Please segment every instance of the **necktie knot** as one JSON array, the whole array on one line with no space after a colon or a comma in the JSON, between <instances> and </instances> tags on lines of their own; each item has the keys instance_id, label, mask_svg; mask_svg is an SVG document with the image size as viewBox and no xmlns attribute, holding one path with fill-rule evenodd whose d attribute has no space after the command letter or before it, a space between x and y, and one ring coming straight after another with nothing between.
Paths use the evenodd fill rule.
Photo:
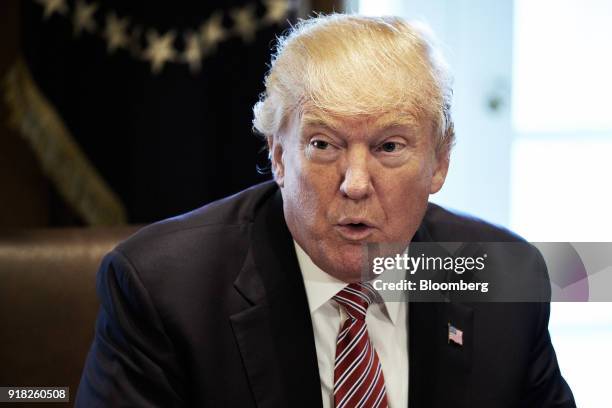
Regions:
<instances>
[{"instance_id":1,"label":"necktie knot","mask_svg":"<svg viewBox=\"0 0 612 408\"><path fill-rule=\"evenodd\" d=\"M333 297L334 300L343 307L351 318L360 320L364 320L369 306L378 300L378 294L370 283L351 283L344 288Z\"/></svg>"}]
</instances>

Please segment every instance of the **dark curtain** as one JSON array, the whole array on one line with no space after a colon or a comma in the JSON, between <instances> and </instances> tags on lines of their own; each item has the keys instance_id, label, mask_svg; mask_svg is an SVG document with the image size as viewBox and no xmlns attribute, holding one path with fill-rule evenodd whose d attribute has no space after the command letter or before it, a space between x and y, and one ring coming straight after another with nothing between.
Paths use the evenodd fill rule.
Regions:
<instances>
[{"instance_id":1,"label":"dark curtain","mask_svg":"<svg viewBox=\"0 0 612 408\"><path fill-rule=\"evenodd\" d=\"M66 1L53 8L48 0L22 2L22 33L24 58L35 83L57 111L81 150L122 202L131 223L145 223L187 211L269 178L257 172L257 166L266 166L266 154L261 151L264 142L251 132L252 107L263 90L263 80L274 38L285 28L293 12L278 2L231 1L165 2L107 0L98 2ZM195 50L203 54L199 59L187 50ZM222 37L215 42L215 34L220 32Z\"/></svg>"}]
</instances>

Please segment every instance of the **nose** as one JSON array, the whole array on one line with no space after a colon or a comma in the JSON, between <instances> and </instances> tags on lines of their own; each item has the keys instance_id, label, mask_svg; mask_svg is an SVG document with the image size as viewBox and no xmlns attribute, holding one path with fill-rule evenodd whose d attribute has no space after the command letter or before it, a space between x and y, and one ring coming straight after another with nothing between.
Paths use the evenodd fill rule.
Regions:
<instances>
[{"instance_id":1,"label":"nose","mask_svg":"<svg viewBox=\"0 0 612 408\"><path fill-rule=\"evenodd\" d=\"M366 198L372 193L372 183L368 166L368 152L361 149L357 150L356 149L347 153L346 167L344 170L344 178L340 188L341 193L346 197L352 200L361 200Z\"/></svg>"}]
</instances>

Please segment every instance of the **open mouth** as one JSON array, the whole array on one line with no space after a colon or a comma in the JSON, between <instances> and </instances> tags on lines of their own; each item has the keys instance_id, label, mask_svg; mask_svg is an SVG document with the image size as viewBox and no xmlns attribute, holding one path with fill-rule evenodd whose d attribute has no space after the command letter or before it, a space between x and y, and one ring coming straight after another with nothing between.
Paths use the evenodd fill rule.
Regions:
<instances>
[{"instance_id":1,"label":"open mouth","mask_svg":"<svg viewBox=\"0 0 612 408\"><path fill-rule=\"evenodd\" d=\"M369 226L364 223L348 223L350 224L345 224L345 226L351 228L349 229L357 230L361 230L367 228L369 228Z\"/></svg>"},{"instance_id":2,"label":"open mouth","mask_svg":"<svg viewBox=\"0 0 612 408\"><path fill-rule=\"evenodd\" d=\"M351 241L360 241L370 236L373 232L374 228L367 224L362 222L349 222L345 223L338 224L336 228L340 235L344 238Z\"/></svg>"}]
</instances>

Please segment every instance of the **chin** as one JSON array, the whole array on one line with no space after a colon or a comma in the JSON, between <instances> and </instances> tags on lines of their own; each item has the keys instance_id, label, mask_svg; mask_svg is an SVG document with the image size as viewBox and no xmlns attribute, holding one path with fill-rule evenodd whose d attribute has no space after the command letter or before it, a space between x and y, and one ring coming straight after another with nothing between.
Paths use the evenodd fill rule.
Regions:
<instances>
[{"instance_id":1,"label":"chin","mask_svg":"<svg viewBox=\"0 0 612 408\"><path fill-rule=\"evenodd\" d=\"M359 244L346 244L339 247L328 248L324 249L326 261L326 267L322 269L336 278L348 282L354 282L363 281L365 277L364 274L366 263L366 250L364 246Z\"/></svg>"}]
</instances>

